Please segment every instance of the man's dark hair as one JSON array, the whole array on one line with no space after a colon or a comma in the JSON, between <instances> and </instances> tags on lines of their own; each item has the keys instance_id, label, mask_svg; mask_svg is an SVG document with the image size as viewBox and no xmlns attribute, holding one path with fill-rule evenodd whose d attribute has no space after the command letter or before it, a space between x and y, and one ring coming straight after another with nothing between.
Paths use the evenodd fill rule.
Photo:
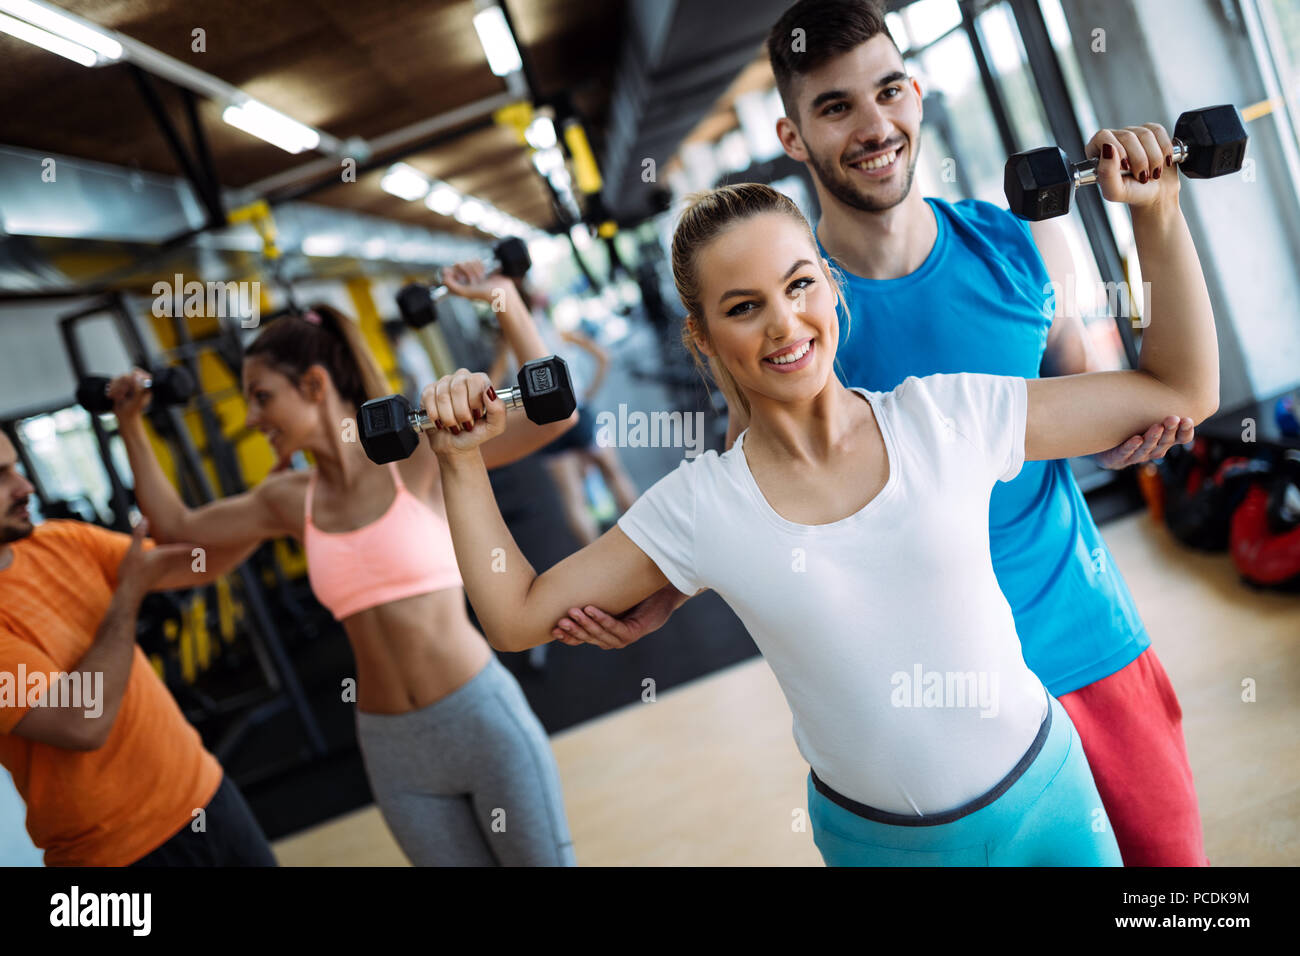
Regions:
<instances>
[{"instance_id":1,"label":"man's dark hair","mask_svg":"<svg viewBox=\"0 0 1300 956\"><path fill-rule=\"evenodd\" d=\"M878 0L799 0L784 13L770 31L767 46L771 66L787 116L797 123L798 119L794 90L796 77L814 70L836 56L849 51L883 33L897 46L886 26L884 4Z\"/></svg>"}]
</instances>

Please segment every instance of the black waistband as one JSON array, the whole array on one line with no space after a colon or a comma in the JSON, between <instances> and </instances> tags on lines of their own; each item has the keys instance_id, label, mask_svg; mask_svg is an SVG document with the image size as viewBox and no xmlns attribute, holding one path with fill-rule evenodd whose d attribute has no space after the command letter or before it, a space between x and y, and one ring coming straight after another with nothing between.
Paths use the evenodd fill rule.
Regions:
<instances>
[{"instance_id":1,"label":"black waistband","mask_svg":"<svg viewBox=\"0 0 1300 956\"><path fill-rule=\"evenodd\" d=\"M833 803L855 814L872 821L901 826L931 826L949 823L975 812L992 803L1008 790L1025 773L1045 744L1051 727L1052 715L1051 701L1049 697L1047 711L1035 738L1025 753L1009 773L990 790L967 803L949 811L938 814L919 816L896 813L879 809L857 802L834 790L809 769L815 789Z\"/></svg>"}]
</instances>

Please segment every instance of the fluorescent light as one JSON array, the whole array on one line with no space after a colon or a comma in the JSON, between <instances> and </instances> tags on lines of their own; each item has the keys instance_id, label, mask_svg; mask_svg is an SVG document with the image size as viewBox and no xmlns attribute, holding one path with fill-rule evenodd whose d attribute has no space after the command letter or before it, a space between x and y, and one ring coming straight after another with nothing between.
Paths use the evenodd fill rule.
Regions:
<instances>
[{"instance_id":1,"label":"fluorescent light","mask_svg":"<svg viewBox=\"0 0 1300 956\"><path fill-rule=\"evenodd\" d=\"M381 188L393 195L408 201L414 201L422 198L428 193L430 186L428 179L416 169L404 163L397 163L389 167L381 181Z\"/></svg>"},{"instance_id":2,"label":"fluorescent light","mask_svg":"<svg viewBox=\"0 0 1300 956\"><path fill-rule=\"evenodd\" d=\"M0 13L0 31L64 57L87 67L94 66L98 60L94 51L21 21Z\"/></svg>"},{"instance_id":3,"label":"fluorescent light","mask_svg":"<svg viewBox=\"0 0 1300 956\"><path fill-rule=\"evenodd\" d=\"M456 220L464 224L473 226L478 224L482 219L486 211L482 203L473 199L466 199L458 207L454 215Z\"/></svg>"},{"instance_id":4,"label":"fluorescent light","mask_svg":"<svg viewBox=\"0 0 1300 956\"><path fill-rule=\"evenodd\" d=\"M505 235L509 225L509 218L499 210L493 207L488 207L487 211L479 224L479 228L499 237Z\"/></svg>"},{"instance_id":5,"label":"fluorescent light","mask_svg":"<svg viewBox=\"0 0 1300 956\"><path fill-rule=\"evenodd\" d=\"M105 33L92 28L45 6L34 3L29 0L0 0L0 10L9 13L73 43L90 49L110 60L117 60L122 57L123 49L120 43ZM11 32L6 26L0 25L0 29ZM47 49L52 49L42 43L37 43Z\"/></svg>"},{"instance_id":6,"label":"fluorescent light","mask_svg":"<svg viewBox=\"0 0 1300 956\"><path fill-rule=\"evenodd\" d=\"M320 136L316 131L255 100L248 100L240 104L231 104L223 111L222 119L229 124L291 153L298 153L308 149L313 149L320 143Z\"/></svg>"},{"instance_id":7,"label":"fluorescent light","mask_svg":"<svg viewBox=\"0 0 1300 956\"><path fill-rule=\"evenodd\" d=\"M425 205L431 210L441 215L448 216L452 215L461 203L461 196L456 190L445 183L440 182L434 185L425 200Z\"/></svg>"},{"instance_id":8,"label":"fluorescent light","mask_svg":"<svg viewBox=\"0 0 1300 956\"><path fill-rule=\"evenodd\" d=\"M557 138L553 121L548 116L538 116L529 126L525 132L526 141L537 150L545 150L556 146Z\"/></svg>"},{"instance_id":9,"label":"fluorescent light","mask_svg":"<svg viewBox=\"0 0 1300 956\"><path fill-rule=\"evenodd\" d=\"M535 238L527 242L531 260L534 265L545 265L553 261L556 257L554 245L549 238L543 239Z\"/></svg>"},{"instance_id":10,"label":"fluorescent light","mask_svg":"<svg viewBox=\"0 0 1300 956\"><path fill-rule=\"evenodd\" d=\"M495 5L477 13L473 18L473 23L493 73L498 76L505 76L522 68L522 63L518 49L501 8Z\"/></svg>"},{"instance_id":11,"label":"fluorescent light","mask_svg":"<svg viewBox=\"0 0 1300 956\"><path fill-rule=\"evenodd\" d=\"M545 177L564 166L564 158L562 152L556 147L547 148L534 153L531 158L533 164L538 173Z\"/></svg>"},{"instance_id":12,"label":"fluorescent light","mask_svg":"<svg viewBox=\"0 0 1300 956\"><path fill-rule=\"evenodd\" d=\"M366 241L362 246L362 253L368 259L379 259L384 257L387 246L385 240L378 238L374 238Z\"/></svg>"},{"instance_id":13,"label":"fluorescent light","mask_svg":"<svg viewBox=\"0 0 1300 956\"><path fill-rule=\"evenodd\" d=\"M326 234L309 236L302 241L302 251L304 255L324 257L337 257L344 251L345 243L343 237L337 235Z\"/></svg>"},{"instance_id":14,"label":"fluorescent light","mask_svg":"<svg viewBox=\"0 0 1300 956\"><path fill-rule=\"evenodd\" d=\"M591 242L591 237L587 226L583 223L579 222L574 224L569 231L576 247L580 250L584 250L590 246Z\"/></svg>"}]
</instances>

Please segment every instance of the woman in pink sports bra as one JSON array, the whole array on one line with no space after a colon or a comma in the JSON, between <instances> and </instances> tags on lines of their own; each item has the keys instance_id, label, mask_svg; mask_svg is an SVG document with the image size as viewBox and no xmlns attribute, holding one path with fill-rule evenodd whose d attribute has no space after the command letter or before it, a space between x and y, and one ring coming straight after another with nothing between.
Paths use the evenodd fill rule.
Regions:
<instances>
[{"instance_id":1,"label":"woman in pink sports bra","mask_svg":"<svg viewBox=\"0 0 1300 956\"><path fill-rule=\"evenodd\" d=\"M311 585L319 600L343 623L357 664L357 737L377 805L406 856L417 865L575 865L557 770L546 734L515 680L471 623L444 510L437 460L425 441L403 462L376 468L353 437L359 404L390 389L354 322L324 305L300 316L289 315L271 321L245 353L243 376L249 426L263 431L282 462L298 450L311 452L316 466L306 471L277 471L248 492L192 509L184 504L155 457L140 418L150 399L138 371L115 380L110 390L135 479L135 493L158 541L189 541L199 546L249 545L287 535L304 543ZM487 302L504 293L505 311L498 313L502 330L521 362L549 354L513 284L499 276L486 277L482 263L470 262L446 270L447 287L455 294ZM577 421L575 416L543 427L524 421L484 448L490 467L512 463L560 436Z\"/></svg>"}]
</instances>

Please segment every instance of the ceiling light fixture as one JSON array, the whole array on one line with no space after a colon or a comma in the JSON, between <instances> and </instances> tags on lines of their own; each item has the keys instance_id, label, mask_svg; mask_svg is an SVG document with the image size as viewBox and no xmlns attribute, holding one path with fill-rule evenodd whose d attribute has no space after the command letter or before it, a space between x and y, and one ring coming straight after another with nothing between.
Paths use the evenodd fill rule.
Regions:
<instances>
[{"instance_id":1,"label":"ceiling light fixture","mask_svg":"<svg viewBox=\"0 0 1300 956\"><path fill-rule=\"evenodd\" d=\"M454 188L445 183L437 182L432 188L425 200L426 207L438 214L445 216L452 216L463 200L461 196Z\"/></svg>"},{"instance_id":2,"label":"ceiling light fixture","mask_svg":"<svg viewBox=\"0 0 1300 956\"><path fill-rule=\"evenodd\" d=\"M315 148L320 142L320 136L317 131L256 100L249 99L241 103L228 105L221 115L225 122L284 150L294 154Z\"/></svg>"},{"instance_id":3,"label":"ceiling light fixture","mask_svg":"<svg viewBox=\"0 0 1300 956\"><path fill-rule=\"evenodd\" d=\"M423 198L429 192L431 184L427 178L416 169L404 163L395 163L387 170L380 183L382 189L404 200L413 201Z\"/></svg>"},{"instance_id":4,"label":"ceiling light fixture","mask_svg":"<svg viewBox=\"0 0 1300 956\"><path fill-rule=\"evenodd\" d=\"M95 51L4 14L0 13L0 31L76 62L85 67L93 67L98 60Z\"/></svg>"},{"instance_id":5,"label":"ceiling light fixture","mask_svg":"<svg viewBox=\"0 0 1300 956\"><path fill-rule=\"evenodd\" d=\"M63 13L44 4L35 3L30 0L0 0L0 10L52 34L56 37L92 51L109 60L120 60L123 54L122 45L110 35L71 18ZM68 55L41 42L29 40L46 49L64 56ZM26 40L28 37L15 33L6 26L0 24L0 29ZM68 57L89 66L93 66L95 61L85 64L82 58Z\"/></svg>"},{"instance_id":6,"label":"ceiling light fixture","mask_svg":"<svg viewBox=\"0 0 1300 956\"><path fill-rule=\"evenodd\" d=\"M494 4L478 12L473 18L473 24L489 63L489 67L496 76L505 76L522 68L522 61L513 35L506 21L504 13L500 6Z\"/></svg>"}]
</instances>

